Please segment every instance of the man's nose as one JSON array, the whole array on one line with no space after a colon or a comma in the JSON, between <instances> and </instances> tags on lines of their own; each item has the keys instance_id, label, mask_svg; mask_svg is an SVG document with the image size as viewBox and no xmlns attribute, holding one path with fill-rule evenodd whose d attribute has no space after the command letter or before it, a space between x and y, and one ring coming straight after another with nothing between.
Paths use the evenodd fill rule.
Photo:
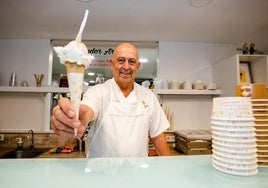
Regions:
<instances>
[{"instance_id":1,"label":"man's nose","mask_svg":"<svg viewBox=\"0 0 268 188\"><path fill-rule=\"evenodd\" d=\"M124 70L125 69L129 69L130 65L129 67L129 63L127 59L123 65Z\"/></svg>"}]
</instances>

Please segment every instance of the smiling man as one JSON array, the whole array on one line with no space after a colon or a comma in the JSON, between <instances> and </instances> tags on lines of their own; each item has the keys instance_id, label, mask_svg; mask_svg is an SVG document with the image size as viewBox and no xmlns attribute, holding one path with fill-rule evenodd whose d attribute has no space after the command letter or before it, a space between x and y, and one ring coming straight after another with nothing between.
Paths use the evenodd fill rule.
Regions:
<instances>
[{"instance_id":1,"label":"smiling man","mask_svg":"<svg viewBox=\"0 0 268 188\"><path fill-rule=\"evenodd\" d=\"M115 49L111 62L111 70L113 74L114 79L118 86L119 86L125 97L127 97L132 90L133 90L134 84L134 80L138 72L140 66L140 62L138 60L138 52L134 46L128 43L124 43L120 45Z\"/></svg>"},{"instance_id":2,"label":"smiling man","mask_svg":"<svg viewBox=\"0 0 268 188\"><path fill-rule=\"evenodd\" d=\"M140 66L139 58L137 48L133 45L129 43L123 43L116 47L110 63L111 70L113 74L113 78L108 80L103 84L99 84L89 88L83 96L80 108L79 120L75 120L75 113L69 99L62 98L57 106L53 109L52 122L52 128L58 135L73 136L73 130L75 127L78 131L78 135L82 135L85 131L87 125L90 121L90 127L88 135L89 139L89 157L143 157L148 156L148 138L151 138L158 155L170 155L170 151L163 133L170 125L155 95L148 89L134 82Z\"/></svg>"}]
</instances>

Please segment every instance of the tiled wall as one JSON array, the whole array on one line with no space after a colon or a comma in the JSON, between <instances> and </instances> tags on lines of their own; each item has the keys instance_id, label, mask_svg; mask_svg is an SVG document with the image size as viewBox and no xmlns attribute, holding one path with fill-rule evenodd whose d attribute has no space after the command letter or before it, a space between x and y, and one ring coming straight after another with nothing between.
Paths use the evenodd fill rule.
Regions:
<instances>
[{"instance_id":1,"label":"tiled wall","mask_svg":"<svg viewBox=\"0 0 268 188\"><path fill-rule=\"evenodd\" d=\"M59 146L63 146L77 143L77 139L74 138L60 137L53 133L34 133L34 147L37 148L50 148ZM17 142L19 142L15 139L21 137L23 142L23 148L25 148L29 147L29 141L27 138L28 133L8 133L4 132L6 133L0 133L0 134L4 134L4 141L0 141L0 147L10 148L11 147L17 147Z\"/></svg>"}]
</instances>

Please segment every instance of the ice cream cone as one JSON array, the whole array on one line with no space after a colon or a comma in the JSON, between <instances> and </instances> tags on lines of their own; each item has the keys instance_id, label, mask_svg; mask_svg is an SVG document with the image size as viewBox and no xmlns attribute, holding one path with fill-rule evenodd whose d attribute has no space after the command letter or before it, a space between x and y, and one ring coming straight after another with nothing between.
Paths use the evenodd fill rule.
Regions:
<instances>
[{"instance_id":1,"label":"ice cream cone","mask_svg":"<svg viewBox=\"0 0 268 188\"><path fill-rule=\"evenodd\" d=\"M75 109L76 115L76 119L79 119L79 109L81 98L83 83L84 73L84 69L85 69L83 65L79 65L75 63L67 62L65 62L67 75L68 79L68 83L70 92L70 98L71 102ZM75 130L75 137L77 133L77 130Z\"/></svg>"},{"instance_id":2,"label":"ice cream cone","mask_svg":"<svg viewBox=\"0 0 268 188\"><path fill-rule=\"evenodd\" d=\"M76 40L69 42L66 46L62 47L63 46L54 47L54 49L57 54L59 58L61 63L66 65L66 69L70 94L70 98L71 102L75 109L76 115L76 119L79 119L79 109L81 98L83 83L84 74L84 70L88 67L91 62L91 58L88 52L88 50L85 44L81 42L81 38L83 30L85 26L88 14L88 10L86 10L85 15L81 24L80 29L76 38ZM75 131L75 136L77 136L77 131L75 128L74 133Z\"/></svg>"},{"instance_id":3,"label":"ice cream cone","mask_svg":"<svg viewBox=\"0 0 268 188\"><path fill-rule=\"evenodd\" d=\"M67 74L68 73L80 73L84 75L85 66L83 64L79 65L76 63L74 63L66 61L65 63L66 67Z\"/></svg>"}]
</instances>

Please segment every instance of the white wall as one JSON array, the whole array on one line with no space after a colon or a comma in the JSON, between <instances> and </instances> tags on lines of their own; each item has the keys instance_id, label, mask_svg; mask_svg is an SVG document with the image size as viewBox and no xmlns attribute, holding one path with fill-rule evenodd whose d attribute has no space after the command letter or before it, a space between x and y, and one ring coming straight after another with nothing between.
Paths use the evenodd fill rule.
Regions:
<instances>
[{"instance_id":1,"label":"white wall","mask_svg":"<svg viewBox=\"0 0 268 188\"><path fill-rule=\"evenodd\" d=\"M26 80L30 86L35 86L35 82L34 73L40 74L41 73L45 74L45 78L41 85L48 85L48 80L50 76L48 73L49 62L50 44L50 39L0 39L0 55L1 59L0 80L0 86L8 86L11 73L16 71L17 79L17 83L19 86L22 80Z\"/></svg>"},{"instance_id":2,"label":"white wall","mask_svg":"<svg viewBox=\"0 0 268 188\"><path fill-rule=\"evenodd\" d=\"M181 82L186 80L193 81L198 79L207 82L212 82L211 64L219 60L232 55L236 53L234 45L228 44L185 43L181 43L164 41L159 41L159 48L158 78L172 80L176 79ZM44 85L49 84L49 72L50 62L49 58L50 48L50 39L5 39L0 41L0 54L1 58L0 81L0 85L8 85L9 79L11 72L16 72L18 77L18 84L23 80L27 80L33 87L35 84L33 73L44 73L46 76ZM43 127L49 127L43 124L44 112L44 102L41 96L35 95L31 95L31 99L19 94L13 94L9 96L3 93L0 97L0 103L1 109L8 109L5 113L0 114L0 130L26 130L30 128L37 130L47 130ZM209 128L209 120L211 108L211 97L191 97L165 96L165 102L171 109L174 113L175 125L175 129L193 128L194 129ZM16 98L16 100L11 100Z\"/></svg>"},{"instance_id":3,"label":"white wall","mask_svg":"<svg viewBox=\"0 0 268 188\"><path fill-rule=\"evenodd\" d=\"M165 79L170 80L177 79L179 82L201 80L205 82L212 82L212 67L211 65L219 60L237 53L235 45L229 44L220 44L198 43L183 43L175 42L159 41L159 63L157 67L157 74L159 79Z\"/></svg>"},{"instance_id":4,"label":"white wall","mask_svg":"<svg viewBox=\"0 0 268 188\"><path fill-rule=\"evenodd\" d=\"M232 56L233 54L237 53L235 45L229 44L219 44L197 43L180 43L176 42L160 41L159 44L159 62L157 68L158 79L163 80L177 80L180 82L202 80L204 83L213 82L212 77L212 64L226 57ZM212 100L211 96L185 96L165 95L163 98L163 105L170 109L173 114L175 124L174 127L175 130L186 129L210 129L210 120L212 105Z\"/></svg>"},{"instance_id":5,"label":"white wall","mask_svg":"<svg viewBox=\"0 0 268 188\"><path fill-rule=\"evenodd\" d=\"M30 86L36 86L34 74L35 73L39 74L42 73L46 75L41 85L48 85L51 74L49 70L50 62L49 63L50 43L50 39L0 39L0 55L1 59L0 78L0 85L5 86L9 85L10 74L16 71L18 87L22 80L26 80ZM47 129L48 125L44 125L46 121L44 118L46 113L45 110L45 104L47 101L43 98L46 97L38 93L0 93L0 104L1 108L0 119L0 131L27 131L30 129L42 131Z\"/></svg>"}]
</instances>

